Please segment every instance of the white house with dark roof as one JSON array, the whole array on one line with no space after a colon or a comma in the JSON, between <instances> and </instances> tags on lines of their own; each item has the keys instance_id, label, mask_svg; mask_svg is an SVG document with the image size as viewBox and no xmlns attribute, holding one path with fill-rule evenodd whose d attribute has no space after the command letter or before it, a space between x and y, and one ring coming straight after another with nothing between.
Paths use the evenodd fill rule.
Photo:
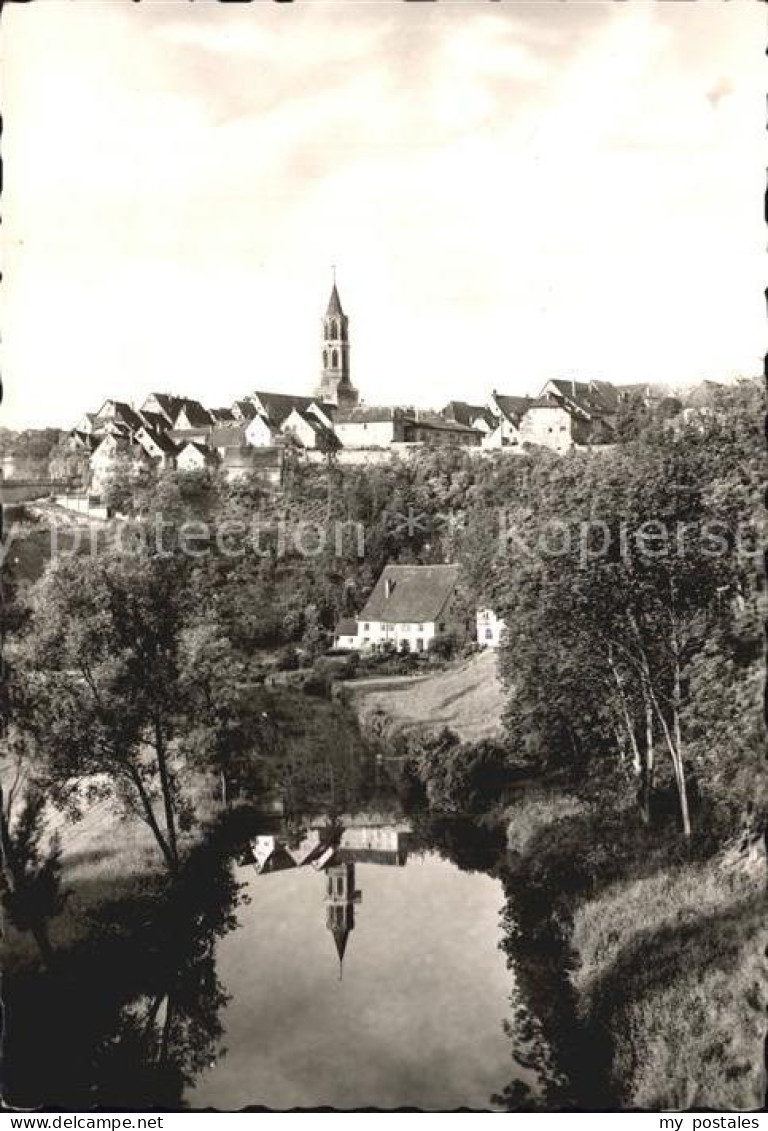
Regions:
<instances>
[{"instance_id":1,"label":"white house with dark roof","mask_svg":"<svg viewBox=\"0 0 768 1131\"><path fill-rule=\"evenodd\" d=\"M398 650L406 644L412 652L422 652L427 650L432 640L451 635L466 636L467 626L457 601L458 565L404 565L390 564L385 567L364 607L357 617L357 636L346 645L363 650L372 649L390 643Z\"/></svg>"},{"instance_id":2,"label":"white house with dark roof","mask_svg":"<svg viewBox=\"0 0 768 1131\"><path fill-rule=\"evenodd\" d=\"M163 431L156 431L144 426L136 434L136 442L155 463L157 467L164 470L174 468L176 464L177 446Z\"/></svg>"},{"instance_id":3,"label":"white house with dark roof","mask_svg":"<svg viewBox=\"0 0 768 1131\"><path fill-rule=\"evenodd\" d=\"M303 448L329 451L339 446L339 442L334 432L311 407L305 410L294 409L284 421L280 431L286 436L292 436Z\"/></svg>"},{"instance_id":4,"label":"white house with dark roof","mask_svg":"<svg viewBox=\"0 0 768 1131\"><path fill-rule=\"evenodd\" d=\"M177 456L176 465L180 471L199 471L214 465L219 461L215 451L199 441L189 440L181 446Z\"/></svg>"},{"instance_id":5,"label":"white house with dark roof","mask_svg":"<svg viewBox=\"0 0 768 1131\"><path fill-rule=\"evenodd\" d=\"M360 405L351 408L339 409L334 417L334 429L342 447L357 449L388 447L396 442L404 442L406 411L398 407Z\"/></svg>"},{"instance_id":6,"label":"white house with dark roof","mask_svg":"<svg viewBox=\"0 0 768 1131\"><path fill-rule=\"evenodd\" d=\"M520 434L521 421L534 402L532 397L500 394L494 389L486 406L494 421L494 426L482 439L482 448L487 449L515 448L521 446L522 442Z\"/></svg>"}]
</instances>

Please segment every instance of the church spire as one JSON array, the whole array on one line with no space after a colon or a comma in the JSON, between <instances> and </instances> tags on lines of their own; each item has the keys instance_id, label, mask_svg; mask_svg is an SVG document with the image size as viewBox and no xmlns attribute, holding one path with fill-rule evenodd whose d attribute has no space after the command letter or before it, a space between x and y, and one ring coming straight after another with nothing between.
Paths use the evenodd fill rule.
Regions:
<instances>
[{"instance_id":1,"label":"church spire","mask_svg":"<svg viewBox=\"0 0 768 1131\"><path fill-rule=\"evenodd\" d=\"M357 403L359 395L350 380L350 358L349 321L342 308L336 280L335 266L333 272L333 284L327 308L323 321L322 342L322 375L316 394L322 403L352 407Z\"/></svg>"},{"instance_id":2,"label":"church spire","mask_svg":"<svg viewBox=\"0 0 768 1131\"><path fill-rule=\"evenodd\" d=\"M336 281L336 270L335 265L332 267L333 279L332 289L326 313L326 318L344 314L341 304Z\"/></svg>"}]
</instances>

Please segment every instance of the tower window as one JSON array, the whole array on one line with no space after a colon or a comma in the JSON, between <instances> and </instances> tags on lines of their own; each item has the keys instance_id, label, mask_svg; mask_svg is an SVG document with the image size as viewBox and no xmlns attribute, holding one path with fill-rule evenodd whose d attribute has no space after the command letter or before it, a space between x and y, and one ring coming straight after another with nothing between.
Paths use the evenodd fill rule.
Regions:
<instances>
[{"instance_id":1,"label":"tower window","mask_svg":"<svg viewBox=\"0 0 768 1131\"><path fill-rule=\"evenodd\" d=\"M333 348L332 353L332 360L331 364L332 368L338 368L338 350Z\"/></svg>"},{"instance_id":2,"label":"tower window","mask_svg":"<svg viewBox=\"0 0 768 1131\"><path fill-rule=\"evenodd\" d=\"M328 366L328 352L327 350L323 350L323 364L326 369Z\"/></svg>"}]
</instances>

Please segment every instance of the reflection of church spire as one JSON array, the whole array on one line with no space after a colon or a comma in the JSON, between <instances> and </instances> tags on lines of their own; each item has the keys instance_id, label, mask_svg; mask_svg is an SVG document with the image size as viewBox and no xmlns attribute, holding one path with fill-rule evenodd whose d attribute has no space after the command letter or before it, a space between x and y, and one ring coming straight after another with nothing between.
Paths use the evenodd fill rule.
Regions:
<instances>
[{"instance_id":1,"label":"reflection of church spire","mask_svg":"<svg viewBox=\"0 0 768 1131\"><path fill-rule=\"evenodd\" d=\"M339 981L342 976L343 961L350 933L354 928L354 905L360 902L362 897L360 892L355 890L355 865L351 862L331 865L326 871L326 926L332 933L339 960Z\"/></svg>"}]
</instances>

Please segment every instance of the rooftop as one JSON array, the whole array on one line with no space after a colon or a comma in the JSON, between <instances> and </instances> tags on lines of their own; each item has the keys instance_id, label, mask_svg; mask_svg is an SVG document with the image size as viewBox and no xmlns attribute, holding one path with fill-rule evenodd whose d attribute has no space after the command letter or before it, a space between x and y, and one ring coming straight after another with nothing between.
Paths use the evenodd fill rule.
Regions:
<instances>
[{"instance_id":1,"label":"rooftop","mask_svg":"<svg viewBox=\"0 0 768 1131\"><path fill-rule=\"evenodd\" d=\"M389 564L382 572L358 619L365 621L381 621L399 623L425 622L437 620L456 587L459 574L459 565L403 565Z\"/></svg>"}]
</instances>

